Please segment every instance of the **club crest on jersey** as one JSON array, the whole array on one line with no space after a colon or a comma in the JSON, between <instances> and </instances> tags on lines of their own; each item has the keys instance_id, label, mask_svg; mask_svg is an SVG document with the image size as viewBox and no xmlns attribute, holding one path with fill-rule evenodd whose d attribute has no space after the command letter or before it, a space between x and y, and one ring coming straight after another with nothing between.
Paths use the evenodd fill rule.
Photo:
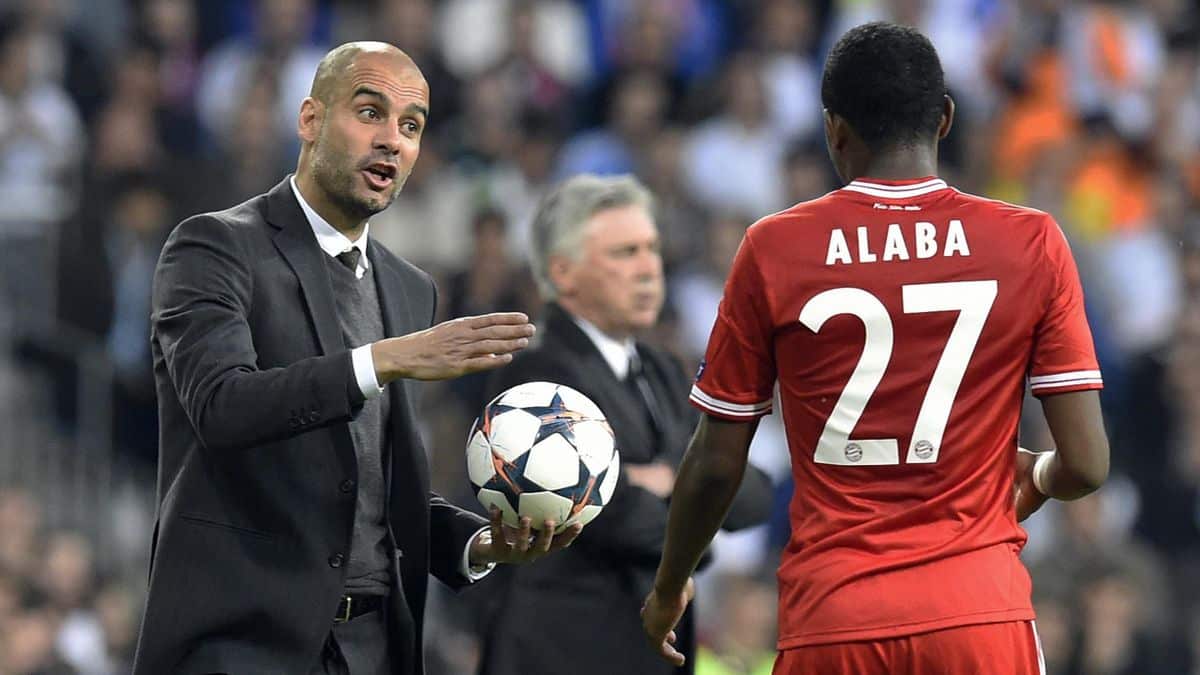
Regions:
<instances>
[{"instance_id":1,"label":"club crest on jersey","mask_svg":"<svg viewBox=\"0 0 1200 675\"><path fill-rule=\"evenodd\" d=\"M958 219L952 219L945 228L940 228L927 221L917 221L910 227L902 227L898 222L888 225L882 251L878 253L871 248L868 228L864 226L857 227L853 246L842 228L831 229L825 265L860 263L888 262L894 260L927 259L935 257L970 256L970 250L962 222Z\"/></svg>"}]
</instances>

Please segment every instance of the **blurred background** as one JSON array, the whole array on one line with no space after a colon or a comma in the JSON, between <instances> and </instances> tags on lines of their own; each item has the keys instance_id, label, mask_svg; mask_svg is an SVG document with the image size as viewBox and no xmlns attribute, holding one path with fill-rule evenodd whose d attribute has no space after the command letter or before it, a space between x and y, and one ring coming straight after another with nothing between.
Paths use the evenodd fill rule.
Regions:
<instances>
[{"instance_id":1,"label":"blurred background","mask_svg":"<svg viewBox=\"0 0 1200 675\"><path fill-rule=\"evenodd\" d=\"M499 310L540 311L526 265L528 221L538 199L556 180L576 172L635 173L655 192L671 293L656 339L693 365L702 353L731 257L745 228L757 218L836 188L821 137L819 82L824 54L846 27L881 18L918 26L938 46L959 113L942 149L942 176L962 190L1033 205L1058 217L1078 258L1106 383L1103 398L1113 445L1113 477L1101 493L1067 505L1050 505L1028 522L1038 624L1052 675L1192 675L1200 672L1200 99L1200 44L1195 0L259 0L0 0L0 674L127 674L140 615L152 525L157 433L148 341L149 289L158 251L172 226L190 213L224 208L270 188L296 165L295 117L318 60L330 46L352 39L386 39L411 53L432 86L432 117L416 170L394 207L372 219L372 235L439 278L443 318ZM787 533L788 459L776 416L761 426L751 458L779 482L777 516L770 525L721 539L698 598L706 673L756 673L774 652L774 562ZM480 403L482 380L467 378L427 389L423 416L436 489L470 506L462 454L465 432ZM469 594L436 594L427 633L431 675L470 674L478 657ZM1023 423L1026 447L1051 447L1035 403Z\"/></svg>"}]
</instances>

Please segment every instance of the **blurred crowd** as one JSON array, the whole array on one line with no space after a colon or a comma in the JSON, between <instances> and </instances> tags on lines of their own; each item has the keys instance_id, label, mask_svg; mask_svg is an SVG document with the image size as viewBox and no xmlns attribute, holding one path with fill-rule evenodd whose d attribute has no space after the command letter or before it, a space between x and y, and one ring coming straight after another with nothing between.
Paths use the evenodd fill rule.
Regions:
<instances>
[{"instance_id":1,"label":"blurred crowd","mask_svg":"<svg viewBox=\"0 0 1200 675\"><path fill-rule=\"evenodd\" d=\"M46 392L34 415L0 415L8 427L37 423L68 439L101 396L114 460L152 490L157 436L148 339L149 290L159 248L173 225L194 212L222 209L268 189L295 167L296 115L319 59L330 46L349 40L385 39L410 53L431 86L431 119L416 169L395 205L372 219L371 235L439 279L442 318L517 308L537 317L540 305L526 266L528 223L537 201L555 181L578 172L635 173L654 191L669 287L668 305L654 338L694 365L703 351L728 267L744 229L757 218L837 187L823 147L819 85L824 54L846 27L885 18L919 27L938 47L959 114L941 153L942 177L962 190L1031 205L1055 214L1069 236L1081 270L1106 384L1103 400L1113 446L1113 479L1101 492L1076 503L1049 506L1028 523L1038 625L1050 675L1200 675L1200 16L1195 0L124 0L3 0L0 11L0 407ZM48 447L30 447L10 430L0 436L0 675L128 673L146 572L148 528L118 535L51 514L72 488L20 484L20 463L47 460ZM788 460L777 418L761 426L751 457L778 481L779 514L769 526L718 540L714 566L702 576L700 675L769 672L774 632L773 566L787 530ZM482 402L479 377L427 388L423 417L438 491L471 504L461 453L467 427ZM469 599L436 596L429 649L431 675L468 674L478 657ZM1031 398L1022 438L1027 448L1052 445ZM78 395L97 358L110 376L98 397Z\"/></svg>"}]
</instances>

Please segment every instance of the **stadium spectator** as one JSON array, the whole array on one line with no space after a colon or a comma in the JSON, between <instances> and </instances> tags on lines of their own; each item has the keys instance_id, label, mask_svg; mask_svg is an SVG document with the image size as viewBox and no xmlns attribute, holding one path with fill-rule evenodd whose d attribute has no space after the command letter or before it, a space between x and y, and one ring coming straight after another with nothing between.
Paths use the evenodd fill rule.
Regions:
<instances>
[{"instance_id":1,"label":"stadium spectator","mask_svg":"<svg viewBox=\"0 0 1200 675\"><path fill-rule=\"evenodd\" d=\"M750 52L735 54L728 62L723 80L723 103L717 115L696 127L688 140L684 155L685 175L691 190L710 209L759 214L771 213L784 207L783 155L787 145L780 142L781 131L773 126L762 76L761 58ZM707 189L714 185L722 185L722 190Z\"/></svg>"},{"instance_id":2,"label":"stadium spectator","mask_svg":"<svg viewBox=\"0 0 1200 675\"><path fill-rule=\"evenodd\" d=\"M772 126L782 138L812 137L819 134L820 117L819 92L820 65L815 60L815 49L813 43L819 34L817 11L813 4L791 0L770 0L762 4L752 38L761 57L761 77L766 89L767 103Z\"/></svg>"},{"instance_id":3,"label":"stadium spectator","mask_svg":"<svg viewBox=\"0 0 1200 675\"><path fill-rule=\"evenodd\" d=\"M79 149L85 145L81 121L74 102L56 81L36 71L35 34L22 16L7 13L0 17L0 271L0 326L19 314L23 323L45 321L53 300L46 270L53 269L52 249L60 222L70 214L76 203L81 165Z\"/></svg>"},{"instance_id":4,"label":"stadium spectator","mask_svg":"<svg viewBox=\"0 0 1200 675\"><path fill-rule=\"evenodd\" d=\"M775 592L773 586L750 577L727 575L717 582L720 591L716 599L716 610L725 619L712 630L709 640L710 648L702 647L697 651L695 675L771 675L776 654L773 645L775 633L774 613L771 609Z\"/></svg>"},{"instance_id":5,"label":"stadium spectator","mask_svg":"<svg viewBox=\"0 0 1200 675\"><path fill-rule=\"evenodd\" d=\"M196 99L197 111L204 127L212 137L221 138L229 135L229 122L235 119L242 98L233 93L246 91L256 83L265 83L270 94L272 123L269 129L271 144L295 148L294 131L296 114L307 93L311 78L324 50L312 41L316 11L315 0L262 0L255 4L253 35L231 37L215 47L206 55L202 64Z\"/></svg>"},{"instance_id":6,"label":"stadium spectator","mask_svg":"<svg viewBox=\"0 0 1200 675\"><path fill-rule=\"evenodd\" d=\"M666 123L670 100L668 91L660 75L650 70L627 71L613 84L612 95L603 102L608 114L607 124L586 130L569 139L560 153L556 175L560 179L583 173L606 175L631 173L644 164L643 154Z\"/></svg>"},{"instance_id":7,"label":"stadium spectator","mask_svg":"<svg viewBox=\"0 0 1200 675\"><path fill-rule=\"evenodd\" d=\"M655 197L655 219L662 237L662 253L665 270L669 276L697 257L704 255L705 229L709 213L701 205L688 186L684 167L686 138L684 129L678 126L668 126L654 136L641 169L648 188Z\"/></svg>"},{"instance_id":8,"label":"stadium spectator","mask_svg":"<svg viewBox=\"0 0 1200 675\"><path fill-rule=\"evenodd\" d=\"M562 133L558 119L526 109L519 116L516 128L517 138L512 157L502 161L487 175L478 178L490 201L505 214L507 225L507 253L514 260L524 263L528 258L529 229L538 203L550 188L555 159Z\"/></svg>"}]
</instances>

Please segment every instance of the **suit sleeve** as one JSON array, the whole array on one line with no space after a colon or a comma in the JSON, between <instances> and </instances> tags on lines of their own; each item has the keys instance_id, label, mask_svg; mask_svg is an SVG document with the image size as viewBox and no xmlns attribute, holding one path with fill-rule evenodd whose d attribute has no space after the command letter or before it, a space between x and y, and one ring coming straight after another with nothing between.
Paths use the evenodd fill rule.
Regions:
<instances>
[{"instance_id":1,"label":"suit sleeve","mask_svg":"<svg viewBox=\"0 0 1200 675\"><path fill-rule=\"evenodd\" d=\"M350 351L304 359L286 367L260 370L248 319L253 293L251 269L230 226L211 216L196 216L181 223L166 242L154 278L152 322L173 387L202 445L212 450L235 451L291 437L349 419L364 399L355 379Z\"/></svg>"},{"instance_id":2,"label":"suit sleeve","mask_svg":"<svg viewBox=\"0 0 1200 675\"><path fill-rule=\"evenodd\" d=\"M451 588L457 590L470 584L471 580L463 575L461 567L464 551L472 536L481 528L488 526L489 521L467 510L452 504L437 494L431 492L429 501L431 534L430 541L430 572L442 582Z\"/></svg>"}]
</instances>

